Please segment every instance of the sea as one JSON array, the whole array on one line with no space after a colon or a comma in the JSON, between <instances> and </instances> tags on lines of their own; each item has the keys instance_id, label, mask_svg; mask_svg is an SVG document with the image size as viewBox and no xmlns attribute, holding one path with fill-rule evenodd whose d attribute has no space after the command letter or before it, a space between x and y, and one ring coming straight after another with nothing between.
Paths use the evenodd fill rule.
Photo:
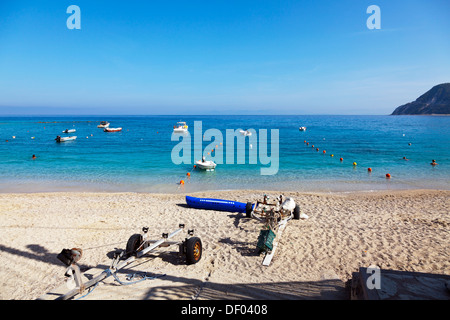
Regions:
<instances>
[{"instance_id":1,"label":"sea","mask_svg":"<svg viewBox=\"0 0 450 320\"><path fill-rule=\"evenodd\" d=\"M274 191L327 192L343 192L414 189L450 189L450 116L349 116L313 115L217 115L197 116L191 115L167 116L66 116L0 117L0 193L49 192L120 192L187 193L202 191L235 190L244 189ZM215 171L206 171L193 168L200 154L217 163ZM173 128L179 120L187 123L189 134L173 134ZM108 133L97 127L101 121L108 121L111 128L121 127L122 131ZM54 140L58 136L77 136L77 140L59 143ZM240 136L240 129L252 132L251 136ZM61 132L67 129L75 129L76 133L66 134ZM430 165L432 159L436 160L437 166ZM307 130L299 131L304 126Z\"/></svg>"}]
</instances>

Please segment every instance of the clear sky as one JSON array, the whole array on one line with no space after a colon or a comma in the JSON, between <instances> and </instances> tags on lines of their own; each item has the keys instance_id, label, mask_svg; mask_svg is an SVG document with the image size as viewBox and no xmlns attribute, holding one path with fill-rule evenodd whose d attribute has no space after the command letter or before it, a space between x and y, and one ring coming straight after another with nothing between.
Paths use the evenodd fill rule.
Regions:
<instances>
[{"instance_id":1,"label":"clear sky","mask_svg":"<svg viewBox=\"0 0 450 320\"><path fill-rule=\"evenodd\" d=\"M450 0L347 0L331 1L309 0L296 1L238 0L181 1L163 0L94 1L76 0L41 1L0 0L0 114L15 113L130 114L390 114L397 106L412 101L435 85L450 81ZM81 30L69 30L65 22L70 16L66 11L69 5L78 5L81 10ZM371 4L381 8L381 30L368 30L366 23L370 15L366 11Z\"/></svg>"}]
</instances>

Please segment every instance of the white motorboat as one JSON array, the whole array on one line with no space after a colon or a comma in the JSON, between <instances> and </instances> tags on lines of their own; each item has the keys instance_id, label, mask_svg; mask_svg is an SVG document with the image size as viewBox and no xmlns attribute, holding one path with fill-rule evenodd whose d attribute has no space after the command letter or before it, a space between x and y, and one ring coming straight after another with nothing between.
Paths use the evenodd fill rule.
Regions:
<instances>
[{"instance_id":1,"label":"white motorboat","mask_svg":"<svg viewBox=\"0 0 450 320\"><path fill-rule=\"evenodd\" d=\"M248 130L240 130L240 133L245 136L250 136L253 134Z\"/></svg>"},{"instance_id":2,"label":"white motorboat","mask_svg":"<svg viewBox=\"0 0 450 320\"><path fill-rule=\"evenodd\" d=\"M204 156L201 160L196 161L196 166L200 169L210 171L215 170L215 168L217 164L212 161L206 161Z\"/></svg>"},{"instance_id":3,"label":"white motorboat","mask_svg":"<svg viewBox=\"0 0 450 320\"><path fill-rule=\"evenodd\" d=\"M76 140L77 136L73 136L65 137L57 136L55 140L57 141L55 142L63 142Z\"/></svg>"},{"instance_id":4,"label":"white motorboat","mask_svg":"<svg viewBox=\"0 0 450 320\"><path fill-rule=\"evenodd\" d=\"M76 129L67 129L63 131L61 132L63 133L72 133L76 132Z\"/></svg>"},{"instance_id":5,"label":"white motorboat","mask_svg":"<svg viewBox=\"0 0 450 320\"><path fill-rule=\"evenodd\" d=\"M188 131L188 127L186 123L187 122L177 122L177 125L174 126L173 132L176 133L184 133Z\"/></svg>"},{"instance_id":6,"label":"white motorboat","mask_svg":"<svg viewBox=\"0 0 450 320\"><path fill-rule=\"evenodd\" d=\"M306 131L306 127L299 127L299 131Z\"/></svg>"},{"instance_id":7,"label":"white motorboat","mask_svg":"<svg viewBox=\"0 0 450 320\"><path fill-rule=\"evenodd\" d=\"M98 128L105 128L109 127L110 123L106 121L101 121L99 125L98 124Z\"/></svg>"}]
</instances>

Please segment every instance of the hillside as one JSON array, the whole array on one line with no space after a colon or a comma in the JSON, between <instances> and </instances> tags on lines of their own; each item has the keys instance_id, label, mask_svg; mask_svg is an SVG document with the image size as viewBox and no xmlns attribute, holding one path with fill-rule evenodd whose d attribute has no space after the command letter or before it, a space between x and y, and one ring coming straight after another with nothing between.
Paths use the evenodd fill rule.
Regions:
<instances>
[{"instance_id":1,"label":"hillside","mask_svg":"<svg viewBox=\"0 0 450 320\"><path fill-rule=\"evenodd\" d=\"M398 107L394 111L391 115L415 115L450 114L450 83L443 83L445 84L440 84L434 87L414 101Z\"/></svg>"}]
</instances>

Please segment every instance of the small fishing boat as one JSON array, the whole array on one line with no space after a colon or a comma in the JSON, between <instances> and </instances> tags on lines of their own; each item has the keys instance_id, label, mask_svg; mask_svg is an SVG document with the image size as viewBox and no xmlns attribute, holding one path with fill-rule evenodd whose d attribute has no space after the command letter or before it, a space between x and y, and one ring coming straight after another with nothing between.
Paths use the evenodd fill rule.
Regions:
<instances>
[{"instance_id":1,"label":"small fishing boat","mask_svg":"<svg viewBox=\"0 0 450 320\"><path fill-rule=\"evenodd\" d=\"M98 128L105 128L109 127L110 123L106 121L101 121L99 125L98 124Z\"/></svg>"},{"instance_id":2,"label":"small fishing boat","mask_svg":"<svg viewBox=\"0 0 450 320\"><path fill-rule=\"evenodd\" d=\"M76 132L76 129L67 129L63 131L61 132L63 133L72 133Z\"/></svg>"},{"instance_id":3,"label":"small fishing boat","mask_svg":"<svg viewBox=\"0 0 450 320\"><path fill-rule=\"evenodd\" d=\"M104 132L117 132L122 131L122 128L104 128Z\"/></svg>"},{"instance_id":4,"label":"small fishing boat","mask_svg":"<svg viewBox=\"0 0 450 320\"><path fill-rule=\"evenodd\" d=\"M186 123L187 122L177 122L177 125L174 126L173 132L176 133L184 133L188 131L188 127Z\"/></svg>"},{"instance_id":5,"label":"small fishing boat","mask_svg":"<svg viewBox=\"0 0 450 320\"><path fill-rule=\"evenodd\" d=\"M299 131L306 131L307 128L305 127L299 127Z\"/></svg>"},{"instance_id":6,"label":"small fishing boat","mask_svg":"<svg viewBox=\"0 0 450 320\"><path fill-rule=\"evenodd\" d=\"M55 140L57 141L55 142L63 142L76 140L77 136L73 136L65 137L57 136Z\"/></svg>"},{"instance_id":7,"label":"small fishing boat","mask_svg":"<svg viewBox=\"0 0 450 320\"><path fill-rule=\"evenodd\" d=\"M247 136L251 136L253 134L248 130L240 130L241 135Z\"/></svg>"},{"instance_id":8,"label":"small fishing boat","mask_svg":"<svg viewBox=\"0 0 450 320\"><path fill-rule=\"evenodd\" d=\"M215 168L217 164L212 161L206 161L204 156L201 160L196 161L196 167L200 169L210 171L215 170Z\"/></svg>"}]
</instances>

